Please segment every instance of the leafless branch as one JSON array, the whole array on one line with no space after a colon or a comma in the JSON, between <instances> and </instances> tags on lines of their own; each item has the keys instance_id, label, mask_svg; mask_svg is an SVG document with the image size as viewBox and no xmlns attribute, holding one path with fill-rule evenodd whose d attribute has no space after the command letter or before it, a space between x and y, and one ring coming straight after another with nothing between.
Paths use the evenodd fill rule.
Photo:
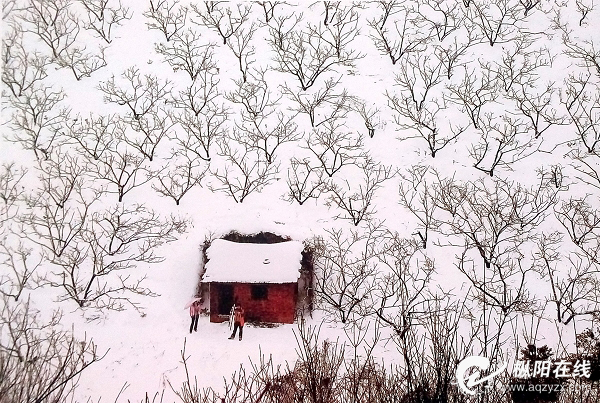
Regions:
<instances>
[{"instance_id":1,"label":"leafless branch","mask_svg":"<svg viewBox=\"0 0 600 403\"><path fill-rule=\"evenodd\" d=\"M486 113L484 117L480 119L480 126L479 128L481 135L480 141L469 148L469 154L475 160L474 167L481 171L493 176L495 171L499 167L503 167L509 169L512 164L530 156L537 151L535 140L527 135L528 129L522 121L505 116L499 121L491 114Z\"/></svg>"},{"instance_id":2,"label":"leafless branch","mask_svg":"<svg viewBox=\"0 0 600 403\"><path fill-rule=\"evenodd\" d=\"M48 323L41 322L39 313L30 307L29 301L21 304L11 304L5 297L0 314L0 327L5 336L0 343L0 388L3 398L13 402L57 402L70 400L78 384L80 376L92 365L101 360L105 355L99 354L93 340L85 338L81 340L74 338L72 330L59 330L58 325L61 319L61 313L56 311Z\"/></svg>"},{"instance_id":3,"label":"leafless branch","mask_svg":"<svg viewBox=\"0 0 600 403\"><path fill-rule=\"evenodd\" d=\"M336 66L353 67L355 61L363 56L358 51L349 48L349 42L353 39L352 35L339 39L342 41L335 45L335 39L327 29L320 24L315 26L308 24L303 30L298 26L302 20L302 15L274 17L269 27L270 35L268 41L275 53L276 70L294 75L298 80L303 91L314 85L318 77L327 72L334 70Z\"/></svg>"},{"instance_id":4,"label":"leafless branch","mask_svg":"<svg viewBox=\"0 0 600 403\"><path fill-rule=\"evenodd\" d=\"M297 201L301 206L311 198L318 199L325 189L326 182L324 178L324 170L319 167L313 167L309 158L305 158L300 160L296 158L291 159L287 177L288 192L283 199L290 202Z\"/></svg>"},{"instance_id":5,"label":"leafless branch","mask_svg":"<svg viewBox=\"0 0 600 403\"><path fill-rule=\"evenodd\" d=\"M382 14L377 18L368 21L369 26L376 32L370 36L380 54L384 55L389 57L394 65L406 55L417 52L423 51L431 36L423 34L413 22L417 20L417 15L415 11L407 7L403 3L396 1L379 1L378 4L382 10ZM403 13L403 19L395 19L391 18L393 15ZM390 27L393 25L393 32Z\"/></svg>"},{"instance_id":6,"label":"leafless branch","mask_svg":"<svg viewBox=\"0 0 600 403\"><path fill-rule=\"evenodd\" d=\"M114 75L108 80L99 84L97 88L106 95L104 97L104 102L115 103L122 106L126 106L133 119L138 120L146 114L156 109L160 101L164 101L171 88L171 83L168 79L163 82L156 76L147 74L142 77L138 68L134 66L129 68L121 75L127 83L124 87L117 85Z\"/></svg>"},{"instance_id":7,"label":"leafless branch","mask_svg":"<svg viewBox=\"0 0 600 403\"><path fill-rule=\"evenodd\" d=\"M376 163L372 159L367 157L364 161L357 163L362 173L358 186L348 180L344 180L342 185L332 180L326 184L325 190L329 195L326 205L330 206L334 205L341 209L342 213L335 218L350 220L356 227L362 220L369 221L375 212L375 206L374 199L375 193L382 185L386 181L394 176L391 166L386 166Z\"/></svg>"},{"instance_id":8,"label":"leafless branch","mask_svg":"<svg viewBox=\"0 0 600 403\"><path fill-rule=\"evenodd\" d=\"M415 234L418 235L422 247L426 249L430 231L438 228L440 224L434 217L437 207L433 197L433 189L428 181L427 174L430 168L426 166L418 165L414 165L406 170L406 173L400 173L401 179L399 187L399 204L410 211L417 219L419 223Z\"/></svg>"},{"instance_id":9,"label":"leafless branch","mask_svg":"<svg viewBox=\"0 0 600 403\"><path fill-rule=\"evenodd\" d=\"M92 31L101 39L110 44L113 40L112 35L113 26L121 26L125 20L129 20L133 17L128 7L123 7L120 0L118 0L118 4L114 6L108 4L110 0L78 0L84 6L87 11L88 21L84 26L85 29Z\"/></svg>"},{"instance_id":10,"label":"leafless branch","mask_svg":"<svg viewBox=\"0 0 600 403\"><path fill-rule=\"evenodd\" d=\"M150 21L145 24L152 30L157 30L163 33L167 42L171 40L174 35L184 28L186 21L188 11L187 7L178 5L179 1L175 0L170 4L168 0L149 0L149 9L142 14Z\"/></svg>"},{"instance_id":11,"label":"leafless branch","mask_svg":"<svg viewBox=\"0 0 600 403\"><path fill-rule=\"evenodd\" d=\"M238 203L242 203L248 195L255 192L259 192L267 185L274 181L278 172L278 164L274 163L270 164L263 160L256 149L246 147L231 140L223 140L218 143L220 149L218 154L225 158L225 167L219 168L211 169L211 173L219 184L209 184L209 188L214 191L220 191L224 192L230 196Z\"/></svg>"},{"instance_id":12,"label":"leafless branch","mask_svg":"<svg viewBox=\"0 0 600 403\"><path fill-rule=\"evenodd\" d=\"M363 144L362 135L357 137L345 130L341 125L334 122L329 122L313 130L306 144L305 148L311 151L315 156L327 175L331 177L343 167L349 165L357 164L365 155L362 150Z\"/></svg>"}]
</instances>

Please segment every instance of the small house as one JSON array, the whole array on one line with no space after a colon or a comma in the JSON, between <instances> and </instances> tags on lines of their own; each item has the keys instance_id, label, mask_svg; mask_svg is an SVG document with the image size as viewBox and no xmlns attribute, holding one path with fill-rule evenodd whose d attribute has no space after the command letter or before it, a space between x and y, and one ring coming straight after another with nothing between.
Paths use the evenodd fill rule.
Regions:
<instances>
[{"instance_id":1,"label":"small house","mask_svg":"<svg viewBox=\"0 0 600 403\"><path fill-rule=\"evenodd\" d=\"M293 323L295 317L298 294L298 281L301 275L303 244L297 241L289 241L265 244L261 243L241 243L220 239L212 241L206 252L206 260L203 281L208 287L211 322L222 322L228 320L230 310L236 300L244 307L246 320L251 321L279 323Z\"/></svg>"}]
</instances>

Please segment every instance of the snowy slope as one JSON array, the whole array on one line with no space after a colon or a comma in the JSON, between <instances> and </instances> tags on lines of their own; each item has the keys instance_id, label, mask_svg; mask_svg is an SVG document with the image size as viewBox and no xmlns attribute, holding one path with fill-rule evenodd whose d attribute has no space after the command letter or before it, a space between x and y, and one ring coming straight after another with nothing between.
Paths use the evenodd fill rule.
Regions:
<instances>
[{"instance_id":1,"label":"snowy slope","mask_svg":"<svg viewBox=\"0 0 600 403\"><path fill-rule=\"evenodd\" d=\"M180 205L153 190L156 179L134 189L119 203L113 189L98 179L86 178L85 187L91 190L106 185L112 193L104 193L93 207L98 211L116 206L142 204L165 217L172 215L182 218L189 226L175 241L158 247L155 253L165 259L153 264L141 262L129 271L157 296L127 295L142 307L140 311L129 308L121 312L80 308L71 300L58 301L62 290L47 285L24 292L46 318L56 308L64 310L63 328L73 327L76 336L92 339L106 356L83 373L74 400L139 401L147 394L165 391L165 401L174 401L169 382L177 389L184 377L180 353L185 340L190 369L202 387L219 387L240 365L258 361L261 354L272 357L277 365L296 360L294 325L260 328L247 325L242 342L228 339L228 324L210 324L207 316L201 316L197 334L188 334L189 316L184 306L195 294L202 261L200 248L206 239L217 238L233 230L248 234L266 231L291 237L297 250L299 243L316 236L327 236L326 229L365 230L367 220L355 227L340 208L327 202L327 194L302 204L285 200L291 159L315 158L305 146L312 129L308 115L299 113L294 119L302 139L282 144L274 153L278 171L271 182L239 203L222 191L216 178L209 173L181 199ZM359 34L349 46L365 56L356 61L356 67L338 66L322 75L307 93L315 94L328 78L340 79L339 89L379 109L374 137L369 137L362 118L354 111L347 113L345 130L353 136L363 135L363 150L374 160L404 175L411 165L425 165L437 169L444 178L453 176L461 181L481 180L490 185L492 178L475 168L468 148L479 140L479 132L471 126L432 158L424 140L412 130L400 130L385 94L401 93L393 78L400 70L401 62L394 65L374 47L368 22L380 14L375 4L365 3L359 12ZM71 109L71 116L127 114L125 106L105 102L97 87L114 76L117 82L124 83L121 74L130 67L137 66L142 74L153 74L161 80L170 80L173 95L191 83L184 71L175 71L155 50L155 43L165 43L162 33L147 28L146 2L127 2L133 17L114 29L114 40L106 50L107 66L78 81L66 68L49 67L44 84L62 88L67 97L60 104ZM536 145L540 151L495 172L496 176L534 187L537 182L536 170L561 163L570 186L563 198L598 194L598 189L582 183L565 155L578 144L572 126L553 125ZM586 71L563 53L560 31L551 28L555 10L561 9L578 36L598 40L598 10L591 11L584 26L577 25L578 14L571 8L545 2L534 12L522 23L531 32L552 32L552 36L538 35L536 46L546 45L555 59L552 65L539 68L540 87L553 80L559 90L569 71ZM256 48L254 68L262 67L274 100L281 97L274 111L292 115L293 101L281 91L284 84L302 94L295 76L274 70L274 53L268 42L269 27L258 24L264 17L260 8L254 3L250 19L257 22L257 30L251 44ZM241 124L241 106L226 99L223 95L235 89L234 80L240 79L236 58L215 31L194 23L198 19L190 9L187 24L207 42L214 42L219 84L218 102L231 110L225 124L227 134L234 133L235 123ZM444 244L460 245L460 238L432 231L426 251L420 251L436 264L432 283L459 297L464 295L468 279L456 269L456 259L462 250ZM374 193L372 218L404 237L417 239L418 220L397 202L401 175L394 175ZM502 61L503 51L514 45L513 41L492 46L483 42L468 48L451 78L432 90L441 103L446 85L460 85L464 72L479 68L481 62ZM14 162L30 169L24 180L23 194L40 187L34 153L9 140L14 130L5 122L0 143L0 163ZM275 13L295 15L317 24L322 20L323 4L280 5ZM466 125L469 120L456 103L447 102L439 116L440 130L448 132L450 126ZM318 326L324 320L322 338L345 340L343 326L319 310L307 323ZM144 162L150 171L174 166L170 151L177 144L167 137L158 146L154 160ZM559 342L550 304L539 329L539 343L554 346ZM362 172L353 164L341 168L332 178L335 183L358 190ZM483 111L502 116L514 116L519 110L503 96L483 106ZM545 274L532 273L527 287L544 302L550 288ZM378 345L377 358L392 363L400 357L392 341ZM204 164L212 170L223 170L228 163L214 145L211 162ZM534 231L547 234L564 228L551 215ZM27 48L48 51L40 41L28 34L24 43ZM100 42L88 32L82 31L82 40L93 50ZM563 343L572 349L574 338L571 328L562 327L565 333ZM12 110L3 100L2 121L10 122ZM39 270L52 273L53 267L47 261ZM176 137L182 133L182 127L174 126L170 133ZM526 261L532 260L533 250L523 251ZM513 341L508 355L514 357ZM560 108L557 94L552 101ZM465 35L464 28L455 35ZM7 242L17 242L13 236Z\"/></svg>"}]
</instances>

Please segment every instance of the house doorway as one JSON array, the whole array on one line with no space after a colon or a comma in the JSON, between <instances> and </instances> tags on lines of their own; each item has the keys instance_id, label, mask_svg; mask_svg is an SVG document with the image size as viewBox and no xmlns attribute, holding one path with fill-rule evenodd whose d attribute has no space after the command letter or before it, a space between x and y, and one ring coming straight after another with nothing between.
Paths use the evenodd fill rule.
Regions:
<instances>
[{"instance_id":1,"label":"house doorway","mask_svg":"<svg viewBox=\"0 0 600 403\"><path fill-rule=\"evenodd\" d=\"M234 289L232 284L221 284L219 288L219 314L222 315L229 315L232 307L234 303Z\"/></svg>"}]
</instances>

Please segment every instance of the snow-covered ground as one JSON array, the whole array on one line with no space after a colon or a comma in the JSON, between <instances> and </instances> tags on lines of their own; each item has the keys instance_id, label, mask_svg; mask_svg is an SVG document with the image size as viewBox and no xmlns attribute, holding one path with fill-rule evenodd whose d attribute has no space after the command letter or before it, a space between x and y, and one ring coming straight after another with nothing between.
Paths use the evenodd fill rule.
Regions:
<instances>
[{"instance_id":1,"label":"snow-covered ground","mask_svg":"<svg viewBox=\"0 0 600 403\"><path fill-rule=\"evenodd\" d=\"M295 324L269 328L246 326L243 341L228 340L228 325L209 323L208 316L201 316L197 333L188 334L189 315L184 306L195 295L201 265L201 247L207 238L217 238L233 230L246 235L266 230L301 242L316 236L327 236L326 229L365 230L367 219L355 227L335 204L326 205L327 193L302 205L286 200L291 158L314 158L304 145L312 130L308 114L298 114L293 120L302 139L282 144L275 152L275 163L280 165L271 182L239 203L221 190L215 177L210 172L182 198L179 205L153 190L156 180L130 190L119 204L115 189L98 178L85 177L85 187L98 189L103 186L113 193L104 193L93 207L98 211L116 206L142 204L167 218L170 214L185 219L189 227L177 240L158 247L155 253L165 259L153 264L141 262L128 271L134 279L145 277L144 286L159 295L152 297L125 294L142 307L140 311L129 308L121 312L80 307L72 300L57 301L64 290L46 285L26 288L21 301L28 299L47 318L54 309L63 309L62 326L74 329L75 336L94 340L104 358L83 372L74 400L111 401L140 401L147 392L150 396L165 389L166 401L173 401L168 381L177 389L185 377L180 353L185 341L190 371L201 386L218 388L242 364L258 361L261 354L272 357L276 365L296 360ZM399 130L387 95L402 94L393 77L401 72L404 58L395 65L377 50L373 41L374 29L367 23L382 13L375 3L364 3L358 9L358 36L347 46L364 55L351 66L336 66L317 78L314 87L304 92L314 94L323 88L326 79L340 78L336 93L346 90L369 108L377 108L374 137L370 137L359 114L351 110L343 121L349 135L363 137L362 150L376 161L404 175L411 165L424 165L437 169L443 178L492 183L491 177L476 169L468 148L480 140L480 133L472 126L432 157L423 138L417 136L414 129ZM546 49L554 60L536 70L537 90L554 81L553 106L568 121L561 99L564 95L563 81L568 75L588 72L580 60L565 53L561 32L551 22L559 9L579 43L598 45L598 9L592 9L581 26L575 0L559 4L544 1L520 23L524 27L492 46L484 42L469 47L459 59L450 79L442 75L432 94L443 107L437 118L441 134L447 137L451 127L469 124L469 118L456 103L449 101L448 86L461 86L466 71L480 71L480 64L502 62L503 51L513 49L521 31L537 32L530 49ZM49 65L43 84L63 89L66 97L59 105L70 109L70 117L129 113L125 106L106 102L98 86L114 76L117 83L126 84L121 75L128 67L137 66L142 74L153 74L161 81L170 80L175 95L191 83L189 75L170 66L155 49L155 43L169 44L162 33L147 28L150 19L142 14L150 8L147 1L124 1L133 17L112 29L114 38L105 51L107 66L78 81L68 69ZM562 164L567 191L560 195L562 201L589 194L591 206L598 208L598 187L586 185L571 165L576 164L566 153L581 146L573 124L551 126L539 140L530 140L539 150L526 158L495 171L493 176L513 180L530 187L537 183L536 170ZM256 22L256 32L250 44L255 47L253 69L263 68L273 101L280 98L267 122L272 125L279 111L291 117L293 102L280 86L285 85L302 94L295 76L275 70L275 54L268 42L270 32L260 5L253 3L248 23ZM202 41L213 42L219 83L217 102L231 110L224 124L229 136L241 122L242 107L227 100L223 95L235 90L235 81L241 78L237 59L215 31L196 23L200 19L190 8L186 26L201 34ZM417 238L418 220L397 202L401 175L393 176L374 193L372 218L406 238ZM4 84L0 152L0 163L13 163L30 169L23 182L22 195L32 194L41 187L34 152L13 141L15 130L11 124L13 108L7 100L11 97ZM438 246L459 239L431 231L426 254L437 267L432 282L460 298L469 282L455 267L461 248ZM323 3L276 6L275 15L303 16L302 27L306 20L318 25L323 20ZM144 162L150 171L173 167L170 152L176 143L165 136L157 148L154 160ZM547 344L557 350L558 337L551 304L538 332L538 345ZM482 106L482 112L511 117L519 116L516 106L503 96ZM528 278L528 288L543 303L551 294L547 276L533 272ZM332 177L335 182L358 189L362 172L354 165L347 165ZM455 36L460 43L467 36L468 25L462 20L458 30L442 41L434 39L421 52L432 54L433 45L451 46ZM343 325L329 320L323 323L320 337L344 341ZM30 32L25 34L22 45L31 53L35 49L49 55L48 47ZM393 343L380 343L376 357L393 363L399 357ZM534 232L538 234L565 231L551 213ZM4 223L0 235L10 234L2 242L17 242L15 236L21 230L16 219ZM92 53L104 44L83 28L79 39ZM213 143L210 169L223 171L226 161ZM573 324L561 325L567 349L573 350ZM599 74L590 66L590 94L599 94ZM307 322L318 327L328 316L318 309ZM11 30L10 19L21 12L15 9L2 25L4 38ZM436 2L424 1L420 6L436 20L441 17L426 6ZM46 261L37 271L52 273L53 265ZM532 244L527 244L530 249L521 251L527 261L533 258ZM175 124L169 134L176 137L183 129ZM73 10L84 16L80 3L74 1ZM423 26L412 33L415 37L427 29ZM218 5L237 10L236 3ZM598 126L590 127L590 136L598 132ZM574 249L566 237L564 248ZM416 70L409 70L409 76L416 77ZM597 119L599 109L590 110ZM579 331L589 323L581 322ZM598 166L598 157L590 163ZM446 2L461 7L459 2ZM24 204L19 213L27 211Z\"/></svg>"}]
</instances>

